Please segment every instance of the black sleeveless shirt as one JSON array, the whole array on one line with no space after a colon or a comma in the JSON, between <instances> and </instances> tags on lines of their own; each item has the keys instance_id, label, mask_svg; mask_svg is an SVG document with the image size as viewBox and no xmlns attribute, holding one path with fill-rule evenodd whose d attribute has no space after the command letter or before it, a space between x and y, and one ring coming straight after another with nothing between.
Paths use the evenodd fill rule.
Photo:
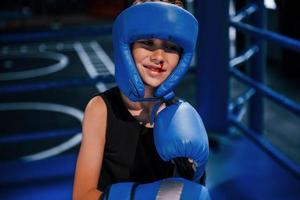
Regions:
<instances>
[{"instance_id":1,"label":"black sleeveless shirt","mask_svg":"<svg viewBox=\"0 0 300 200\"><path fill-rule=\"evenodd\" d=\"M174 170L174 165L170 162L164 162L159 156L156 150L153 139L153 128L148 128L140 124L129 112L122 101L119 89L116 87L100 94L107 106L107 118L106 141L103 162L98 185L98 189L102 191L106 189L106 187L114 183L121 182L137 182L141 183L152 182L164 178L171 177Z\"/></svg>"}]
</instances>

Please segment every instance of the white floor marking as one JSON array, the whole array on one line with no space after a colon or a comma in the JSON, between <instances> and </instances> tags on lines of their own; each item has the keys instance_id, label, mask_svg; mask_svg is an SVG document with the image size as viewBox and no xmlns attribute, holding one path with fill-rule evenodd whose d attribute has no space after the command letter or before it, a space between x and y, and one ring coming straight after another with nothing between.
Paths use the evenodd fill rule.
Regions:
<instances>
[{"instance_id":1,"label":"white floor marking","mask_svg":"<svg viewBox=\"0 0 300 200\"><path fill-rule=\"evenodd\" d=\"M0 58L30 58L41 58L55 60L58 62L56 63L45 67L41 67L37 69L26 70L14 72L0 73L0 81L15 80L31 78L42 76L57 72L65 68L69 62L69 61L68 57L63 54L59 53L49 52L41 52L37 53L29 53L19 54L21 53L14 54L10 53L6 55L1 55Z\"/></svg>"},{"instance_id":2,"label":"white floor marking","mask_svg":"<svg viewBox=\"0 0 300 200\"><path fill-rule=\"evenodd\" d=\"M83 112L73 107L68 106L64 105L51 103L33 102L16 102L14 103L0 103L0 111L24 110L33 110L46 111L57 112L69 115L75 118L81 123L83 119ZM28 161L31 161L43 159L59 154L81 143L82 135L81 133L78 133L66 141L58 145L46 150L36 153L22 157L21 159Z\"/></svg>"},{"instance_id":3,"label":"white floor marking","mask_svg":"<svg viewBox=\"0 0 300 200\"><path fill-rule=\"evenodd\" d=\"M92 48L95 52L96 54L99 58L104 64L108 70L113 76L114 74L115 68L114 64L110 58L99 44L95 41L91 42L90 44Z\"/></svg>"},{"instance_id":4,"label":"white floor marking","mask_svg":"<svg viewBox=\"0 0 300 200\"><path fill-rule=\"evenodd\" d=\"M103 49L96 41L91 41L93 42L85 43L75 42L72 47L74 48L77 53L90 77L94 78L102 74L110 74L114 75L114 64L106 53ZM9 110L34 110L47 111L58 112L70 115L78 119L81 124L83 117L83 112L75 108L63 105L50 103L34 102L19 102L17 103L0 103L0 111ZM57 155L81 143L82 133L77 133L71 138L64 142L49 149L36 153L22 157L25 161L31 161L43 159ZM65 67L69 61L67 57L58 56L63 54L48 52L44 51L52 49L43 43L38 46L39 53L40 57L49 58L49 54L50 55L60 61L58 64ZM58 43L52 47L55 50L65 50L65 48L71 49L71 46L62 43ZM93 55L89 55L85 48L91 48L94 55L96 56L93 56L96 64L101 67L96 68L90 58ZM98 83L96 86L99 92L105 91L108 87L103 83ZM25 56L25 54L21 56L19 52L12 55L20 57ZM26 71L28 77L32 72ZM34 73L37 74L42 73L35 70ZM25 77L24 73L22 76ZM20 77L22 75L17 75ZM52 70L48 70L48 72ZM0 79L1 81L1 74Z\"/></svg>"},{"instance_id":5,"label":"white floor marking","mask_svg":"<svg viewBox=\"0 0 300 200\"><path fill-rule=\"evenodd\" d=\"M85 68L91 78L96 78L98 75L96 68L95 68L90 59L88 55L84 49L81 43L78 42L74 44L74 47ZM107 88L105 84L100 82L96 84L97 89L101 92L105 91Z\"/></svg>"}]
</instances>

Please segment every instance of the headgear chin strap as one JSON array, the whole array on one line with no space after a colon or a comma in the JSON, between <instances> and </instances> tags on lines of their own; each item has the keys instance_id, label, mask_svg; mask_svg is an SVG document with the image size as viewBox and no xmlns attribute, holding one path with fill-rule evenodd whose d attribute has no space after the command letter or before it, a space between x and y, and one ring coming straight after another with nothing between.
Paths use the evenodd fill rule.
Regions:
<instances>
[{"instance_id":1,"label":"headgear chin strap","mask_svg":"<svg viewBox=\"0 0 300 200\"><path fill-rule=\"evenodd\" d=\"M162 84L155 89L154 96L155 100L162 98L167 98L173 94L173 89L179 82L188 69L194 50L196 43L198 31L198 23L194 16L187 11L175 5L161 2L148 2L136 5L135 5L124 10L117 18L114 23L113 30L113 39L115 67L115 73L116 83L124 94L132 101L151 101L153 98L150 99L144 98L144 84L136 67L134 59L133 59L130 45L137 40L155 38L170 41L180 46L183 50L180 61L174 70Z\"/></svg>"}]
</instances>

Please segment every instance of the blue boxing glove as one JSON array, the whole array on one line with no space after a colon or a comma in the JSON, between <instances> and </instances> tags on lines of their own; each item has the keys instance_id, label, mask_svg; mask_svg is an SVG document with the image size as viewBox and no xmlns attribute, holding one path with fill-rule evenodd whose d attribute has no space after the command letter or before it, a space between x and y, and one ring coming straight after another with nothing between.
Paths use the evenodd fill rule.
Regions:
<instances>
[{"instance_id":1,"label":"blue boxing glove","mask_svg":"<svg viewBox=\"0 0 300 200\"><path fill-rule=\"evenodd\" d=\"M160 112L158 114L155 121L154 130L154 140L157 151L161 158L166 161L174 160L174 159L182 157L188 158L193 163L194 173L192 179L197 182L204 173L206 162L207 164L209 150L207 133L200 117L196 110L188 103L178 99L178 101L170 105L169 105Z\"/></svg>"},{"instance_id":2,"label":"blue boxing glove","mask_svg":"<svg viewBox=\"0 0 300 200\"><path fill-rule=\"evenodd\" d=\"M171 200L169 199L176 200L210 200L209 194L206 188L201 185L187 180L182 178L169 178L161 180L151 183L144 184L126 183L119 183L111 185L110 189L105 193L101 196L101 200Z\"/></svg>"},{"instance_id":3,"label":"blue boxing glove","mask_svg":"<svg viewBox=\"0 0 300 200\"><path fill-rule=\"evenodd\" d=\"M131 182L121 182L123 183L119 183L113 184L105 191L101 195L99 200L130 200L132 199L132 195L134 192L135 186L138 184Z\"/></svg>"}]
</instances>

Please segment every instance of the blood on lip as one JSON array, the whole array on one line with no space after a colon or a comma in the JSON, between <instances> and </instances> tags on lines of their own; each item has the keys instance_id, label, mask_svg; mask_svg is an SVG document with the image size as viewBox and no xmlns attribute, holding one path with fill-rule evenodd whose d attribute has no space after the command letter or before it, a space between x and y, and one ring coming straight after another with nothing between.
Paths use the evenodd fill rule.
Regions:
<instances>
[{"instance_id":1,"label":"blood on lip","mask_svg":"<svg viewBox=\"0 0 300 200\"><path fill-rule=\"evenodd\" d=\"M145 67L152 71L159 72L163 72L167 70L164 69L155 67L146 65Z\"/></svg>"}]
</instances>

